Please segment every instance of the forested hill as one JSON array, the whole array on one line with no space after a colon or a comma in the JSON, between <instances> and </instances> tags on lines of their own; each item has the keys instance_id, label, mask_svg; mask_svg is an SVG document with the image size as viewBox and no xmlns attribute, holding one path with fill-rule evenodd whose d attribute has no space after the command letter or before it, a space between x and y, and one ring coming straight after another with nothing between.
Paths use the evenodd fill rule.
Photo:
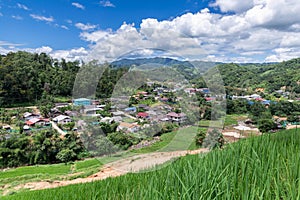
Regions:
<instances>
[{"instance_id":1,"label":"forested hill","mask_svg":"<svg viewBox=\"0 0 300 200\"><path fill-rule=\"evenodd\" d=\"M225 85L238 88L253 88L251 89L260 88L265 88L267 92L273 92L280 89L281 87L286 86L286 90L292 92L300 93L300 58L299 58L274 64L248 64L244 65L232 64L221 64L217 66L219 70L222 75L223 79Z\"/></svg>"},{"instance_id":2,"label":"forested hill","mask_svg":"<svg viewBox=\"0 0 300 200\"><path fill-rule=\"evenodd\" d=\"M10 106L21 103L26 103L35 104L42 97L43 91L53 96L71 97L75 80L81 64L78 61L74 62L66 62L63 58L61 61L52 58L48 55L44 53L39 54L21 51L9 54L0 56L0 107L5 106ZM96 91L98 97L106 97L112 93L113 87L112 87L121 76L128 70L127 68L115 69L108 68L104 73ZM94 67L90 63L85 66Z\"/></svg>"},{"instance_id":3,"label":"forested hill","mask_svg":"<svg viewBox=\"0 0 300 200\"><path fill-rule=\"evenodd\" d=\"M15 53L9 53L5 56L0 56L0 105L5 105L23 102L21 103L34 101L40 98L44 90L47 90L54 95L66 96L71 94L74 79L79 68L79 62L67 62L64 60L60 61L53 59L44 53L38 54L34 54L22 51Z\"/></svg>"}]
</instances>

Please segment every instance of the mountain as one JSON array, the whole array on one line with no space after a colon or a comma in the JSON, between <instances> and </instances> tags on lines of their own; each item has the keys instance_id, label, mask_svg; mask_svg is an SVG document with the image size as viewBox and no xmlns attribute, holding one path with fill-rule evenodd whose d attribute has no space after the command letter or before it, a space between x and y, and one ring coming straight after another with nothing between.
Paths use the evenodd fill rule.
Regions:
<instances>
[{"instance_id":1,"label":"mountain","mask_svg":"<svg viewBox=\"0 0 300 200\"><path fill-rule=\"evenodd\" d=\"M122 59L111 63L111 66L115 68L128 67L148 65L152 67L154 66L158 67L163 66L174 67L177 71L181 73L188 79L192 79L206 72L206 71L220 63L215 62L195 61L181 61L176 59L170 58L166 58L156 57L154 58L148 58L126 59Z\"/></svg>"}]
</instances>

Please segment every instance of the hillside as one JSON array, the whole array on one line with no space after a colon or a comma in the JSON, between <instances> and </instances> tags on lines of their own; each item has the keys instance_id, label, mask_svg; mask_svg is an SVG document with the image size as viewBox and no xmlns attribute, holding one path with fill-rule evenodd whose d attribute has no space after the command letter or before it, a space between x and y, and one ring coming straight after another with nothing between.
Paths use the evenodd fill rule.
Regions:
<instances>
[{"instance_id":1,"label":"hillside","mask_svg":"<svg viewBox=\"0 0 300 200\"><path fill-rule=\"evenodd\" d=\"M300 199L299 183L300 173L299 167L300 157L294 155L299 155L300 151L300 132L296 130L291 130L246 139L230 145L222 150L216 150L211 152L204 156L194 155L184 157L179 159L171 165L155 171L136 174L130 174L115 178L110 178L102 181L84 184L74 185L53 189L19 193L19 194L4 197L3 199L28 199L32 200L41 198L46 199L84 199L175 199L179 198L182 199Z\"/></svg>"},{"instance_id":2,"label":"hillside","mask_svg":"<svg viewBox=\"0 0 300 200\"><path fill-rule=\"evenodd\" d=\"M293 92L300 93L300 85L299 87L300 76L299 72L300 66L300 58L274 64L247 64L243 65L233 64L221 64L217 66L221 74L222 74L223 80L226 86L241 88L246 88L250 87L254 89L257 88L265 88L269 92L273 92L282 88L280 87L286 86L287 91L291 91Z\"/></svg>"}]
</instances>

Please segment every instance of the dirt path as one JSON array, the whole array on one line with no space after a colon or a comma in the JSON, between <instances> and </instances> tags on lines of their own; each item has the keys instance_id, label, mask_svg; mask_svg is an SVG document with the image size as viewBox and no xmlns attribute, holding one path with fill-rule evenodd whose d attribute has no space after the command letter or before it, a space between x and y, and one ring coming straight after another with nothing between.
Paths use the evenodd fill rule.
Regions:
<instances>
[{"instance_id":1,"label":"dirt path","mask_svg":"<svg viewBox=\"0 0 300 200\"><path fill-rule=\"evenodd\" d=\"M172 159L189 154L194 154L205 153L210 150L203 148L198 150L188 151L189 150L184 151L162 152L158 152L140 155L138 155L128 158L120 160L104 165L101 170L97 173L85 178L78 178L73 180L48 182L48 181L35 182L31 182L21 185L15 187L14 190L27 189L34 190L38 190L50 188L54 188L68 185L73 184L85 183L105 179L109 177L113 177L120 176L126 174L130 172L138 172L142 170L150 169L156 166L164 163Z\"/></svg>"}]
</instances>

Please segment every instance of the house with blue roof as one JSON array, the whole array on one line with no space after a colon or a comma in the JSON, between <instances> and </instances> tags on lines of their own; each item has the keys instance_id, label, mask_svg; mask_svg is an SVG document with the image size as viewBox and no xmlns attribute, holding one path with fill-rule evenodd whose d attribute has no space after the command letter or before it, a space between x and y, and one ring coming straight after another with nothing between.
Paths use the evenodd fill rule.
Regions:
<instances>
[{"instance_id":1,"label":"house with blue roof","mask_svg":"<svg viewBox=\"0 0 300 200\"><path fill-rule=\"evenodd\" d=\"M74 99L73 102L74 105L77 106L87 106L92 104L92 103L91 99L83 98L77 98L79 99Z\"/></svg>"}]
</instances>

